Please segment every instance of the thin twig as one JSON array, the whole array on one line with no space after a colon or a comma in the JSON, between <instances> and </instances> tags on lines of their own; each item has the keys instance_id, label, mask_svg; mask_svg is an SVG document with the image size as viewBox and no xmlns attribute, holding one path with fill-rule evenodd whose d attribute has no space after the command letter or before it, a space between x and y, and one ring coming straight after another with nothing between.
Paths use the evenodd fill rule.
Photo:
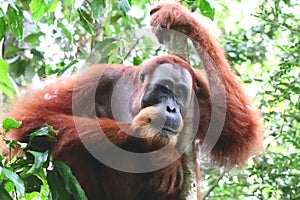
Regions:
<instances>
[{"instance_id":1,"label":"thin twig","mask_svg":"<svg viewBox=\"0 0 300 200\"><path fill-rule=\"evenodd\" d=\"M205 200L210 194L219 184L220 180L223 178L226 173L226 171L224 171L214 184L208 191L203 198L203 200Z\"/></svg>"},{"instance_id":2,"label":"thin twig","mask_svg":"<svg viewBox=\"0 0 300 200\"><path fill-rule=\"evenodd\" d=\"M127 58L131 53L132 50L138 45L140 40L144 38L144 36L141 36L141 37L137 39L135 43L129 50L126 54L123 59L123 61L127 59Z\"/></svg>"}]
</instances>

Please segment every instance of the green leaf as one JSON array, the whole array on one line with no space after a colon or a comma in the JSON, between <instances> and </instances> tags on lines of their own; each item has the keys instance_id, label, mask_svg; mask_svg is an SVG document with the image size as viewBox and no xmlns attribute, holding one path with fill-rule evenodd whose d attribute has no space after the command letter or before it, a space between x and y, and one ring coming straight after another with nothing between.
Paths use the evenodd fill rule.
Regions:
<instances>
[{"instance_id":1,"label":"green leaf","mask_svg":"<svg viewBox=\"0 0 300 200\"><path fill-rule=\"evenodd\" d=\"M32 142L33 139L37 137L45 137L52 141L55 141L55 137L51 136L50 133L53 133L57 135L58 133L58 131L53 129L53 127L48 125L45 125L43 126L36 131L30 134L30 138L29 143Z\"/></svg>"},{"instance_id":2,"label":"green leaf","mask_svg":"<svg viewBox=\"0 0 300 200\"><path fill-rule=\"evenodd\" d=\"M38 22L43 16L47 11L48 9L48 7L44 0L33 0L29 5L30 9L31 7L32 12L32 16L35 21Z\"/></svg>"},{"instance_id":3,"label":"green leaf","mask_svg":"<svg viewBox=\"0 0 300 200\"><path fill-rule=\"evenodd\" d=\"M13 199L5 189L1 186L0 187L0 199L3 200L13 200Z\"/></svg>"},{"instance_id":4,"label":"green leaf","mask_svg":"<svg viewBox=\"0 0 300 200\"><path fill-rule=\"evenodd\" d=\"M59 1L60 0L53 0L55 1L51 0L51 4L49 4L48 11L48 13L54 12Z\"/></svg>"},{"instance_id":5,"label":"green leaf","mask_svg":"<svg viewBox=\"0 0 300 200\"><path fill-rule=\"evenodd\" d=\"M81 23L82 23L82 25L86 31L93 35L94 33L94 27L93 20L89 14L83 10L82 9L78 9L78 11Z\"/></svg>"},{"instance_id":6,"label":"green leaf","mask_svg":"<svg viewBox=\"0 0 300 200\"><path fill-rule=\"evenodd\" d=\"M71 41L73 40L73 36L70 31L70 30L66 28L66 26L59 21L57 21L57 27L62 29L62 32L65 37Z\"/></svg>"},{"instance_id":7,"label":"green leaf","mask_svg":"<svg viewBox=\"0 0 300 200\"><path fill-rule=\"evenodd\" d=\"M118 51L118 40L115 38L108 38L98 43L93 51L96 55L99 55L99 60L96 62L101 63L107 63L109 58L112 56L113 58L116 51Z\"/></svg>"},{"instance_id":8,"label":"green leaf","mask_svg":"<svg viewBox=\"0 0 300 200\"><path fill-rule=\"evenodd\" d=\"M48 12L49 13L54 12L58 3L58 0L33 0L29 5L32 11L32 15L33 19L37 22L41 20L40 19Z\"/></svg>"},{"instance_id":9,"label":"green leaf","mask_svg":"<svg viewBox=\"0 0 300 200\"><path fill-rule=\"evenodd\" d=\"M5 54L4 55L6 59L9 58L15 57L20 51L20 49L16 46L12 44L8 44L5 48L5 52L4 52Z\"/></svg>"},{"instance_id":10,"label":"green leaf","mask_svg":"<svg viewBox=\"0 0 300 200\"><path fill-rule=\"evenodd\" d=\"M23 180L15 173L12 171L6 168L2 168L2 172L14 185L20 196L22 197L24 196L25 188Z\"/></svg>"},{"instance_id":11,"label":"green leaf","mask_svg":"<svg viewBox=\"0 0 300 200\"><path fill-rule=\"evenodd\" d=\"M47 171L47 181L49 185L50 189L51 196L49 199L55 200L59 200L70 199L70 193L66 190L65 185L61 179L60 175L55 171Z\"/></svg>"},{"instance_id":12,"label":"green leaf","mask_svg":"<svg viewBox=\"0 0 300 200\"><path fill-rule=\"evenodd\" d=\"M211 19L212 20L214 19L215 11L215 5L214 0L201 0L198 2L198 6L200 10L201 14Z\"/></svg>"},{"instance_id":13,"label":"green leaf","mask_svg":"<svg viewBox=\"0 0 300 200\"><path fill-rule=\"evenodd\" d=\"M127 15L126 14L130 9L131 8L129 3L128 0L118 0L118 5L120 9L123 13L123 14Z\"/></svg>"},{"instance_id":14,"label":"green leaf","mask_svg":"<svg viewBox=\"0 0 300 200\"><path fill-rule=\"evenodd\" d=\"M19 128L21 126L22 122L17 121L12 118L5 118L2 123L2 126L5 131L6 132L7 132L13 129Z\"/></svg>"},{"instance_id":15,"label":"green leaf","mask_svg":"<svg viewBox=\"0 0 300 200\"><path fill-rule=\"evenodd\" d=\"M37 176L33 175L30 175L26 177L22 180L24 180L25 188L25 192L27 193L36 192L40 192L41 188L41 187L43 184L43 183Z\"/></svg>"},{"instance_id":16,"label":"green leaf","mask_svg":"<svg viewBox=\"0 0 300 200\"><path fill-rule=\"evenodd\" d=\"M133 64L136 66L140 65L143 61L140 56L135 56L133 60Z\"/></svg>"},{"instance_id":17,"label":"green leaf","mask_svg":"<svg viewBox=\"0 0 300 200\"><path fill-rule=\"evenodd\" d=\"M0 59L0 78L1 76L0 83L0 88L4 93L6 95L10 98L13 98L15 93L16 93L17 89L17 87L15 83L11 77L9 76L8 71L8 66L6 62L2 59Z\"/></svg>"},{"instance_id":18,"label":"green leaf","mask_svg":"<svg viewBox=\"0 0 300 200\"><path fill-rule=\"evenodd\" d=\"M24 19L23 15L22 10L17 7L15 8L18 10L16 10L10 6L9 5L7 12L8 22L8 26L10 30L16 38L20 40L23 39L23 21Z\"/></svg>"},{"instance_id":19,"label":"green leaf","mask_svg":"<svg viewBox=\"0 0 300 200\"><path fill-rule=\"evenodd\" d=\"M10 64L10 67L9 72L12 77L12 78L16 78L20 77L20 76L25 74L25 68L26 70L27 66L30 66L31 62L32 59L18 59L17 61Z\"/></svg>"},{"instance_id":20,"label":"green leaf","mask_svg":"<svg viewBox=\"0 0 300 200\"><path fill-rule=\"evenodd\" d=\"M116 50L118 46L117 47L117 42L114 42L112 43L105 47L107 48L103 49L103 52L101 56L101 60L105 59L106 58L111 56L111 54L112 56L115 50Z\"/></svg>"},{"instance_id":21,"label":"green leaf","mask_svg":"<svg viewBox=\"0 0 300 200\"><path fill-rule=\"evenodd\" d=\"M6 21L4 13L1 7L0 10L0 42L4 36L6 32Z\"/></svg>"},{"instance_id":22,"label":"green leaf","mask_svg":"<svg viewBox=\"0 0 300 200\"><path fill-rule=\"evenodd\" d=\"M103 12L106 5L105 2L105 0L93 0L91 3L91 7L93 18L98 21L99 20L103 17Z\"/></svg>"},{"instance_id":23,"label":"green leaf","mask_svg":"<svg viewBox=\"0 0 300 200\"><path fill-rule=\"evenodd\" d=\"M24 40L25 42L30 43L32 49L33 48L34 48L40 44L40 42L39 37L45 35L45 34L41 32L36 32L38 33L33 33L27 36Z\"/></svg>"},{"instance_id":24,"label":"green leaf","mask_svg":"<svg viewBox=\"0 0 300 200\"><path fill-rule=\"evenodd\" d=\"M13 99L15 95L15 92L10 88L0 83L0 89L8 98Z\"/></svg>"},{"instance_id":25,"label":"green leaf","mask_svg":"<svg viewBox=\"0 0 300 200\"><path fill-rule=\"evenodd\" d=\"M114 63L118 63L122 61L119 59L118 60L119 50L117 47L117 43L116 46L112 51L110 55L107 63L109 64Z\"/></svg>"},{"instance_id":26,"label":"green leaf","mask_svg":"<svg viewBox=\"0 0 300 200\"><path fill-rule=\"evenodd\" d=\"M33 155L34 157L34 162L33 164L28 172L29 173L36 173L42 169L43 164L47 161L48 157L48 151L44 152L45 153L33 151L28 150L27 152Z\"/></svg>"},{"instance_id":27,"label":"green leaf","mask_svg":"<svg viewBox=\"0 0 300 200\"><path fill-rule=\"evenodd\" d=\"M65 66L60 70L58 70L60 71L56 74L61 75L71 67L75 66L73 65L79 62L77 61L79 60L72 60L69 64Z\"/></svg>"},{"instance_id":28,"label":"green leaf","mask_svg":"<svg viewBox=\"0 0 300 200\"><path fill-rule=\"evenodd\" d=\"M73 195L74 199L77 200L87 200L87 198L84 191L83 190L75 177L72 173L70 167L67 166L67 165L60 161L56 161L52 164L54 164L55 168L58 172L63 180L65 186L68 192Z\"/></svg>"}]
</instances>

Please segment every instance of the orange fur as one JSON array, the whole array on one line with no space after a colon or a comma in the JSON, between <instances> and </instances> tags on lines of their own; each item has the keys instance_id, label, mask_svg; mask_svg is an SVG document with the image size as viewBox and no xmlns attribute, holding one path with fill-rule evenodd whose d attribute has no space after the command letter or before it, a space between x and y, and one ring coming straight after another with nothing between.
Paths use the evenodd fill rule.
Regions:
<instances>
[{"instance_id":1,"label":"orange fur","mask_svg":"<svg viewBox=\"0 0 300 200\"><path fill-rule=\"evenodd\" d=\"M188 71L193 78L193 89L198 101L200 112L200 120L195 142L200 139L200 145L206 148L212 147L211 155L214 160L229 167L242 164L256 151L262 149L263 131L261 124L261 116L252 102L242 89L240 81L229 65L222 50L216 40L210 36L209 32L184 8L179 3L160 3L151 10L151 25L155 27L159 26L167 28L182 26L186 28L185 32L193 39L208 75L209 87L198 71L191 68L189 64L180 58L171 55L159 56L138 67L119 65L97 65L89 68L83 73L78 76L60 78L56 82L37 89L29 89L25 95L19 97L11 108L7 116L23 122L21 127L7 134L7 138L25 142L29 133L47 123L60 131L55 144L41 145L45 148L50 148L55 159L64 161L69 165L90 199L108 199L113 200L122 199L126 200L141 199L174 200L179 199L179 195L185 180L182 168L185 158L184 154L168 166L164 168L153 172L137 174L118 171L102 164L88 152L82 141L98 151L109 151L109 147L102 140L105 136L114 144L127 150L139 153L155 150L167 144L171 146L155 160L160 161L169 160L177 151L173 148L177 141L178 136L160 136L156 130L149 126L149 119L156 117L158 107L153 106L140 110L139 103L145 90L139 79L142 68L150 75L160 64L169 63ZM115 122L113 117L110 103L113 87L121 77L134 81L136 87L140 89L132 100L132 113L135 117L131 124ZM214 110L211 108L215 103L217 108L217 114L225 116L225 122L220 137L215 145L204 139L207 135ZM224 86L226 101L226 113L222 113L222 104L218 105L218 95ZM83 114L74 113L72 106L74 99L82 110ZM97 106L96 116L91 113L95 108L88 103L91 99L95 100ZM95 97L94 90L94 82L97 84ZM195 153L199 154L200 148L196 148ZM217 118L214 125L222 121ZM133 165L139 163L129 160ZM99 133L99 126L103 129ZM102 74L100 80L98 74ZM208 134L215 134L213 131ZM150 159L149 164L153 164Z\"/></svg>"}]
</instances>

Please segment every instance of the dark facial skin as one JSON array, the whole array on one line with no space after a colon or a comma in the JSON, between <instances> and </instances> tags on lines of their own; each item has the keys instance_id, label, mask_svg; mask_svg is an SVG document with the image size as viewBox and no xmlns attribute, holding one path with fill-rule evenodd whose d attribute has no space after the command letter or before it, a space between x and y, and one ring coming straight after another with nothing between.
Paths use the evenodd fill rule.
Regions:
<instances>
[{"instance_id":1,"label":"dark facial skin","mask_svg":"<svg viewBox=\"0 0 300 200\"><path fill-rule=\"evenodd\" d=\"M182 110L185 105L189 102L191 93L192 81L191 75L188 72L188 71L178 67L171 64L163 64L156 67L152 74L148 74L142 72L140 78L144 85L145 83L145 92L142 98L141 103L141 109L150 106L154 106L160 104L162 109L160 113L160 117L151 123L155 127L161 129L165 132L169 134L177 134L181 121Z\"/></svg>"}]
</instances>

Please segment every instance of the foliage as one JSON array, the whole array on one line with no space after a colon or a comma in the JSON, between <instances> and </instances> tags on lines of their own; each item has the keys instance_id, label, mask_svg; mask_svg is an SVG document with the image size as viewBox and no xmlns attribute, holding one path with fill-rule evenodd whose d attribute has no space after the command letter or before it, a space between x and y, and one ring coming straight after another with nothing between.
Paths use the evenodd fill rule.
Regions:
<instances>
[{"instance_id":1,"label":"foliage","mask_svg":"<svg viewBox=\"0 0 300 200\"><path fill-rule=\"evenodd\" d=\"M147 34L142 36L136 35L135 30L146 26L146 22L144 20L146 16L145 11L151 4L147 1L143 2L122 0L109 2L104 0L86 0L76 1L66 0L62 1L56 0L18 0L0 2L0 42L1 46L0 65L0 90L11 100L19 91L19 87L25 86L37 79L41 79L48 76L67 75L83 66L82 62L86 60L86 64L101 63L119 63L127 60L138 66L142 61L155 55L161 50L161 46L155 46ZM55 142L55 136L57 132L50 126L46 125L30 134L27 144L6 139L6 133L20 126L22 122L17 122L7 117L2 123L3 132L1 134L4 141L10 149L7 155L0 155L0 199L70 199L71 195L75 199L87 199L84 193L68 166L63 163L52 160L47 149L42 149L34 142L41 137L51 142ZM212 18L212 8L207 4L203 4L207 0L201 0L203 9L208 11ZM14 153L19 148L24 151L24 156L12 157ZM189 6L200 6L199 1L190 1ZM153 49L149 54L149 49Z\"/></svg>"},{"instance_id":2,"label":"foliage","mask_svg":"<svg viewBox=\"0 0 300 200\"><path fill-rule=\"evenodd\" d=\"M218 199L222 198L231 199L300 199L300 170L299 166L300 146L299 140L300 136L300 119L299 115L300 103L300 84L299 80L300 74L300 37L299 33L300 27L299 19L300 19L299 13L300 5L295 1L274 0L261 3L253 14L255 21L251 26L247 28L243 27L245 22L239 19L233 28L226 33L223 39L228 56L235 69L245 81L245 87L248 88L259 104L264 116L264 120L266 132L265 144L266 148L265 154L255 160L257 164L249 164L248 168L238 173L231 173L224 175L223 172L215 169L210 171L210 175L206 175L204 179L207 180L208 192L212 185L218 185L206 195L207 199ZM226 29L226 25L221 22L220 27Z\"/></svg>"},{"instance_id":3,"label":"foliage","mask_svg":"<svg viewBox=\"0 0 300 200\"><path fill-rule=\"evenodd\" d=\"M221 41L224 46L231 64L244 81L246 90L253 96L263 113L266 132L265 146L267 151L261 156L250 161L246 169L227 173L223 168L203 169L203 190L206 199L300 199L300 172L299 168L300 148L300 103L299 99L300 89L300 44L299 3L295 0L256 1L256 10L247 18L243 15L250 1L228 0L221 2L215 2L211 0L183 0L182 3L190 9L216 21L222 33ZM14 1L0 1L0 67L0 90L11 100L21 87L45 77L71 74L86 64L101 63L128 63L137 65L146 60L167 50L152 40L148 35L152 30L145 28L148 24L146 12L150 6L150 1L121 0L117 1L93 0L16 0ZM31 135L30 143L24 144L6 140L7 145L13 148L20 145L26 152L26 157L17 158L5 164L1 156L0 175L0 199L24 198L29 199L37 198L42 199L64 199L72 195L79 198L83 194L67 166L58 162L52 162L47 152L29 148L36 137L44 137L53 142L53 129L46 125ZM3 125L5 133L18 125L9 118Z\"/></svg>"},{"instance_id":4,"label":"foliage","mask_svg":"<svg viewBox=\"0 0 300 200\"><path fill-rule=\"evenodd\" d=\"M11 160L6 161L2 154L0 157L1 161L0 166L0 196L2 200L19 199L23 198L28 199L68 199L72 196L78 200L82 200L87 199L84 192L75 178L67 165L59 161L52 161L47 150L42 150L35 146L35 141L42 138L54 142L56 137L53 137L59 133L50 126L45 125L36 131L30 134L29 141L26 143L22 143L15 141L8 140L6 137L6 133L11 130L18 128L22 123L7 117L2 123L3 130L5 131L1 134L6 144L10 149L6 158ZM11 158L14 151L20 151L21 148L24 152L25 156L22 156Z\"/></svg>"}]
</instances>

